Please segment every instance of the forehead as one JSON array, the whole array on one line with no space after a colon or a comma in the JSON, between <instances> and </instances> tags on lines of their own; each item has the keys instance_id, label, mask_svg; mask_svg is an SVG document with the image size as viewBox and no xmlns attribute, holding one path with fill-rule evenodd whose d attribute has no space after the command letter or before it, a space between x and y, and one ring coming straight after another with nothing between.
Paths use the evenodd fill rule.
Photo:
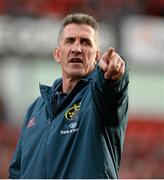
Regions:
<instances>
[{"instance_id":1,"label":"forehead","mask_svg":"<svg viewBox=\"0 0 164 180\"><path fill-rule=\"evenodd\" d=\"M87 25L86 25L71 24L67 25L66 27L64 27L62 35L63 38L72 37L83 37L91 39L93 38L94 39L95 35L95 31L91 26Z\"/></svg>"}]
</instances>

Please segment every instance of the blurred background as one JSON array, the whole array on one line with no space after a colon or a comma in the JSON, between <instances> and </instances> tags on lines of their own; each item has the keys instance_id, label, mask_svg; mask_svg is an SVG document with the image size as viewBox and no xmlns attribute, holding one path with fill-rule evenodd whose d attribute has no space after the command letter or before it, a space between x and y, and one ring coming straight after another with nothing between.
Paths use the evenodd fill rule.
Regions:
<instances>
[{"instance_id":1,"label":"blurred background","mask_svg":"<svg viewBox=\"0 0 164 180\"><path fill-rule=\"evenodd\" d=\"M53 60L52 53L57 44L57 35L59 31L61 20L67 13L80 12L87 13L95 17L100 24L100 46L102 52L112 45L126 60L130 67L130 76L129 95L130 99L129 108L129 122L127 130L123 155L120 171L120 178L164 178L164 80L164 0L62 0L0 0L0 178L8 178L8 166L17 142L23 120L27 109L36 97L40 95L39 88L39 83L51 85L56 78L60 76L61 72L59 65Z\"/></svg>"}]
</instances>

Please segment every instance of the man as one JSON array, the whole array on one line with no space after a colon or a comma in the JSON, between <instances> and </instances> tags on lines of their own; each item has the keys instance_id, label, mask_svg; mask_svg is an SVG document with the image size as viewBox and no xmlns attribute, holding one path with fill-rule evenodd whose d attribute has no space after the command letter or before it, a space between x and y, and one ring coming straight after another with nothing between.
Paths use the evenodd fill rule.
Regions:
<instances>
[{"instance_id":1,"label":"man","mask_svg":"<svg viewBox=\"0 0 164 180\"><path fill-rule=\"evenodd\" d=\"M94 179L99 178L118 178L118 173L123 145L124 138L127 121L128 97L127 93L128 79L128 74L126 64L119 55L115 52L113 48L109 48L101 57L98 46L98 40L97 23L91 16L84 14L74 14L67 16L64 20L63 25L59 34L58 42L58 46L54 51L54 57L57 62L61 64L62 74L62 78L56 80L52 87L40 85L41 96L32 104L27 113L20 138L17 148L9 169L9 178L58 178L62 179L66 178L73 179L90 178Z\"/></svg>"}]
</instances>

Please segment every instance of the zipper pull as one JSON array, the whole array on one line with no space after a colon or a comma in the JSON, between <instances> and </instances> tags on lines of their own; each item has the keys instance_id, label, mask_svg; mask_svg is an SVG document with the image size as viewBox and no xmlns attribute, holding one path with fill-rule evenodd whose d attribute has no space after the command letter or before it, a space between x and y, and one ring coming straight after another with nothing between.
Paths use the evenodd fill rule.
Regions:
<instances>
[{"instance_id":1,"label":"zipper pull","mask_svg":"<svg viewBox=\"0 0 164 180\"><path fill-rule=\"evenodd\" d=\"M48 121L48 125L51 125L51 118L49 117Z\"/></svg>"}]
</instances>

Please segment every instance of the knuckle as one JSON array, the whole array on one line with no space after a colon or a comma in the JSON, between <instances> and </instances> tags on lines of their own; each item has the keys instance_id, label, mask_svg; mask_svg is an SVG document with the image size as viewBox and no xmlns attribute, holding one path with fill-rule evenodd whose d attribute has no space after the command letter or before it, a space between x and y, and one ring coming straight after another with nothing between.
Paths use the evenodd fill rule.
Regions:
<instances>
[{"instance_id":1,"label":"knuckle","mask_svg":"<svg viewBox=\"0 0 164 180\"><path fill-rule=\"evenodd\" d=\"M112 55L113 60L114 59L117 59L118 58L118 54L114 52Z\"/></svg>"}]
</instances>

